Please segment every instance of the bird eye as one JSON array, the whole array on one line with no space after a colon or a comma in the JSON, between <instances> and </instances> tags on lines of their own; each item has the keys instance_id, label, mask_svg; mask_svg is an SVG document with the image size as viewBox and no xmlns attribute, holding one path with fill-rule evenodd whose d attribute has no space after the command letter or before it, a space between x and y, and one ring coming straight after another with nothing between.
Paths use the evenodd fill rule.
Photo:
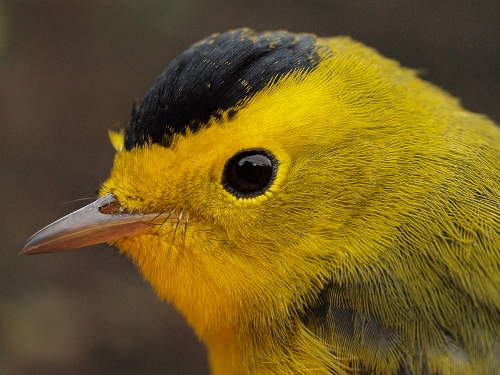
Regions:
<instances>
[{"instance_id":1,"label":"bird eye","mask_svg":"<svg viewBox=\"0 0 500 375\"><path fill-rule=\"evenodd\" d=\"M272 184L276 176L278 162L274 156L266 150L258 149L250 149L240 151L234 155L227 161L223 171L222 179L222 183L225 189L236 197L253 197L263 194Z\"/></svg>"}]
</instances>

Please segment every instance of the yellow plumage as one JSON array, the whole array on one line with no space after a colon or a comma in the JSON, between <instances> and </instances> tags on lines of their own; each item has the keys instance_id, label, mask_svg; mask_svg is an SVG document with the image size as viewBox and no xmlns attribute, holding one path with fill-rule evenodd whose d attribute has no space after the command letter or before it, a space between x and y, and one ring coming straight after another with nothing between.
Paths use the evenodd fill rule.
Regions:
<instances>
[{"instance_id":1,"label":"yellow plumage","mask_svg":"<svg viewBox=\"0 0 500 375\"><path fill-rule=\"evenodd\" d=\"M151 142L126 148L124 135L113 135L113 145L118 151L110 178L103 185L100 195L113 194L122 214L163 214L162 219L149 221L147 231L110 239L133 260L160 297L173 303L207 346L213 374L500 374L500 130L491 120L463 109L455 98L365 46L345 37L314 39L314 49L319 61L313 68L299 69L274 77L254 94L215 114L200 127L171 135L168 145ZM264 149L277 159L276 176L264 193L250 197L236 196L222 184L227 162L241 150ZM243 37L253 38L251 31L243 30Z\"/></svg>"}]
</instances>

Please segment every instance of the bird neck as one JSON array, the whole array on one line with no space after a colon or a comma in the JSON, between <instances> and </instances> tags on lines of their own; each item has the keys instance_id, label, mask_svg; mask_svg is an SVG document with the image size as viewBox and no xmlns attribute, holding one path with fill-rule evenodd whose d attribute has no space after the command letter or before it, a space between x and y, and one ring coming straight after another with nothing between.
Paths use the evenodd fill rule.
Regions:
<instances>
[{"instance_id":1,"label":"bird neck","mask_svg":"<svg viewBox=\"0 0 500 375\"><path fill-rule=\"evenodd\" d=\"M211 372L213 375L232 374L238 374L243 373L241 366L242 360L239 346L237 345L237 341L233 329L224 329L215 334L207 334L203 339L207 348Z\"/></svg>"},{"instance_id":2,"label":"bird neck","mask_svg":"<svg viewBox=\"0 0 500 375\"><path fill-rule=\"evenodd\" d=\"M205 334L202 339L207 348L212 375L228 375L237 374L241 375L260 374L302 374L306 375L313 374L319 375L324 374L331 374L331 369L335 367L332 362L332 356L325 343L321 341L297 318L277 319L266 327L262 327L256 332L254 327L246 330L232 329L224 329L214 334Z\"/></svg>"}]
</instances>

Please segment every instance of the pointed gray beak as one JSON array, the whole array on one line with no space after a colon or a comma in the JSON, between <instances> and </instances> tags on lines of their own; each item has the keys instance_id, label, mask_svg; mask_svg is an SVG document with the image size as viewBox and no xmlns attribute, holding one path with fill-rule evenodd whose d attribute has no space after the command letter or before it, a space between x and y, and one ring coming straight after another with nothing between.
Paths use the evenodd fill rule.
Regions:
<instances>
[{"instance_id":1,"label":"pointed gray beak","mask_svg":"<svg viewBox=\"0 0 500 375\"><path fill-rule=\"evenodd\" d=\"M20 254L37 254L63 251L101 243L112 242L128 237L133 237L152 230L154 222L165 220L170 215L161 213L131 214L123 210L116 197L111 193L98 199L92 203L58 220L42 229L35 234L26 242L21 250Z\"/></svg>"}]
</instances>

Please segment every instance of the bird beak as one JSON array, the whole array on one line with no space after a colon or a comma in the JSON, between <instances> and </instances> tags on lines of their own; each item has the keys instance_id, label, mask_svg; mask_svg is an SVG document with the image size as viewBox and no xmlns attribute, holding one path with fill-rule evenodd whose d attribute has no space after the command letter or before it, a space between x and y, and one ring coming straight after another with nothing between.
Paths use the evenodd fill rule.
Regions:
<instances>
[{"instance_id":1,"label":"bird beak","mask_svg":"<svg viewBox=\"0 0 500 375\"><path fill-rule=\"evenodd\" d=\"M151 223L160 220L165 220L168 214L133 214L126 212L113 194L107 194L88 205L58 220L42 229L35 234L26 242L21 250L20 254L36 254L63 251L106 242L113 242L128 237L133 237L142 233L149 232L153 227Z\"/></svg>"}]
</instances>

